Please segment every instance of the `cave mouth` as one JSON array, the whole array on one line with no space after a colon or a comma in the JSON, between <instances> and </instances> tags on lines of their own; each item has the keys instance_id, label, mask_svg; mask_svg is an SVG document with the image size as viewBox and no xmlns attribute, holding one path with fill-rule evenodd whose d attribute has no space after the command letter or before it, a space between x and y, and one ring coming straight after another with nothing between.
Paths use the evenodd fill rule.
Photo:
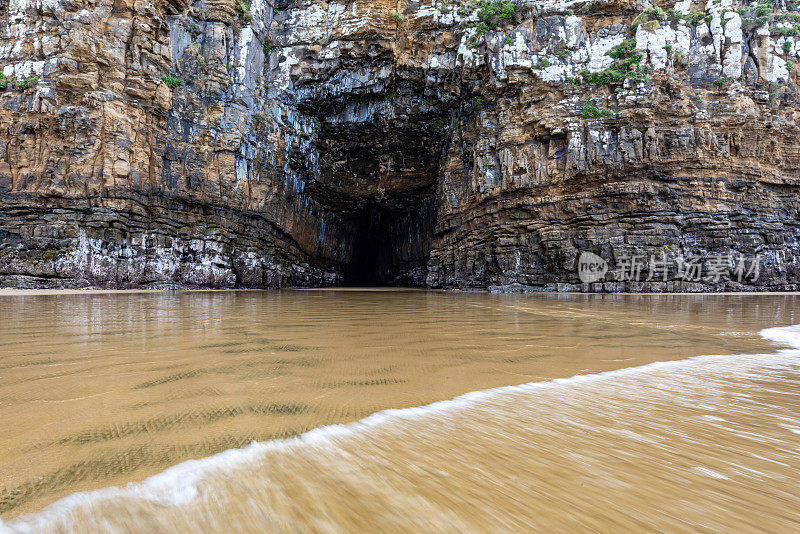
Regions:
<instances>
[{"instance_id":1,"label":"cave mouth","mask_svg":"<svg viewBox=\"0 0 800 534\"><path fill-rule=\"evenodd\" d=\"M366 105L351 102L341 116L334 117L320 116L318 136L315 142L317 161L314 172L309 174L303 190L336 219L336 238L328 241L330 257L334 258L338 284L354 287L394 286L399 287L425 287L428 261L433 244L435 230L437 187L441 173L440 160L449 143L448 112L446 106L429 113L413 112L413 118L398 119L391 113L362 122L358 111Z\"/></svg>"},{"instance_id":2,"label":"cave mouth","mask_svg":"<svg viewBox=\"0 0 800 534\"><path fill-rule=\"evenodd\" d=\"M346 285L356 287L374 287L390 285L387 279L387 259L385 253L386 244L390 239L391 233L387 218L387 213L379 208L371 208L366 210L355 219L356 228L353 241L351 257L345 269L344 281Z\"/></svg>"},{"instance_id":3,"label":"cave mouth","mask_svg":"<svg viewBox=\"0 0 800 534\"><path fill-rule=\"evenodd\" d=\"M423 200L418 204L401 209L380 204L370 205L352 216L351 221L354 229L349 260L345 266L343 274L344 285L352 287L424 287L427 273L427 262L431 246L434 214L432 198Z\"/></svg>"}]
</instances>

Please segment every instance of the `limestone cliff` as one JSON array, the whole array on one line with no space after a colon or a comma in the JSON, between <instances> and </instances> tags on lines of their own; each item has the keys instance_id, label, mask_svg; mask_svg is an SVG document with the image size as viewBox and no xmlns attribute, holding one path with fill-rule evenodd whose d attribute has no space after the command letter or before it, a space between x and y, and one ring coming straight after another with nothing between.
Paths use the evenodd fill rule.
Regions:
<instances>
[{"instance_id":1,"label":"limestone cliff","mask_svg":"<svg viewBox=\"0 0 800 534\"><path fill-rule=\"evenodd\" d=\"M623 0L508 2L354 0L349 2L238 0L0 0L0 88L0 286L269 287L371 283L444 287L624 290L796 289L800 283L798 203L800 147L795 63L800 63L800 15L794 2L740 4L731 0L655 5ZM711 259L759 256L759 277L688 278L672 260L663 275L580 284L575 262L582 251L592 251L618 269L628 256Z\"/></svg>"}]
</instances>

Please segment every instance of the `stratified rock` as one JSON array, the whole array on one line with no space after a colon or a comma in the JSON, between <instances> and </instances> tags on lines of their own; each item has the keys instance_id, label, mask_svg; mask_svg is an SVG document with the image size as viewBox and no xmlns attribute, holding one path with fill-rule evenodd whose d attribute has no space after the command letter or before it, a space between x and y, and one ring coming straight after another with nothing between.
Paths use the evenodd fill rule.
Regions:
<instances>
[{"instance_id":1,"label":"stratified rock","mask_svg":"<svg viewBox=\"0 0 800 534\"><path fill-rule=\"evenodd\" d=\"M800 63L800 13L763 4L742 5L728 0L710 0L702 11L689 12L690 2L679 2L668 13L630 1L549 1L535 4L434 2L358 2L134 1L9 0L1 5L0 65L7 81L0 103L0 285L27 287L278 287L371 283L510 290L670 291L796 289L800 283L798 208L800 149L795 63ZM577 259L588 251L610 264L604 280L581 284Z\"/></svg>"}]
</instances>

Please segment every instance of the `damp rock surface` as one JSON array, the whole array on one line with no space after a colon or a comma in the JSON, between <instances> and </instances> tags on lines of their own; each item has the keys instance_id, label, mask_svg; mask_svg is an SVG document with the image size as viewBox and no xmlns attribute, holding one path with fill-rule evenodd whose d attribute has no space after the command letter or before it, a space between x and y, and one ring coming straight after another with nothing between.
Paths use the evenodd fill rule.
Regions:
<instances>
[{"instance_id":1,"label":"damp rock surface","mask_svg":"<svg viewBox=\"0 0 800 534\"><path fill-rule=\"evenodd\" d=\"M458 2L282 1L4 0L0 6L0 238L0 285L15 287L269 287L362 284L512 290L670 291L793 290L800 284L798 193L800 161L796 64L800 64L800 14L793 3L719 1L650 5L629 1ZM577 259L588 251L608 262L609 276L590 285L580 282ZM736 273L738 257L759 264ZM685 261L698 262L704 270L687 272ZM707 275L725 257L722 276ZM636 257L641 269L625 270Z\"/></svg>"}]
</instances>

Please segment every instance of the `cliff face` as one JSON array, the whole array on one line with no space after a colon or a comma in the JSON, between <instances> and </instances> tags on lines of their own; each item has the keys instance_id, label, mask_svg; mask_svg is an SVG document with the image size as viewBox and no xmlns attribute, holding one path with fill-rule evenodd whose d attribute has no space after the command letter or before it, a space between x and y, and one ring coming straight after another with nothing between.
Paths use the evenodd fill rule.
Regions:
<instances>
[{"instance_id":1,"label":"cliff face","mask_svg":"<svg viewBox=\"0 0 800 534\"><path fill-rule=\"evenodd\" d=\"M364 0L346 3L313 1L269 4L265 1L2 0L0 129L0 286L272 287L373 283L427 286L617 290L796 289L800 283L798 200L800 149L795 63L800 63L800 16L793 2L739 4L730 0L650 6L632 2L545 1L534 4ZM619 272L633 256L643 258L642 277L612 276L589 285L579 283L576 259L585 250L599 255ZM686 277L686 257L706 266L724 254L730 277ZM733 276L737 258L758 256L758 276ZM666 258L667 270L646 276L655 258Z\"/></svg>"}]
</instances>

